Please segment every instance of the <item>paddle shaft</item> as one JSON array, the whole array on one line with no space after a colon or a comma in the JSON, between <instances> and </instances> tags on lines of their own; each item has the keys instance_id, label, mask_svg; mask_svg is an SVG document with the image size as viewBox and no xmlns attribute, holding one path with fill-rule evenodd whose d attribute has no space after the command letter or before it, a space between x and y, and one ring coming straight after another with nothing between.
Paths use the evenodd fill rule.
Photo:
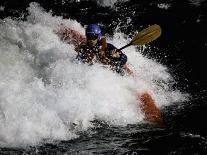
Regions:
<instances>
[{"instance_id":1,"label":"paddle shaft","mask_svg":"<svg viewBox=\"0 0 207 155\"><path fill-rule=\"evenodd\" d=\"M132 42L130 42L130 43L118 49L117 51L121 51L123 49L128 47L132 45Z\"/></svg>"}]
</instances>

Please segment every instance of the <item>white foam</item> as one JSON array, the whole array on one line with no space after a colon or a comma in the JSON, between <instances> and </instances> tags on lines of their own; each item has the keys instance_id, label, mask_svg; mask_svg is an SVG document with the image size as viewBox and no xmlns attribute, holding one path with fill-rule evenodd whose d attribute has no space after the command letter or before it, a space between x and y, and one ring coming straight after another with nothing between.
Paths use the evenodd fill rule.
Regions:
<instances>
[{"instance_id":1,"label":"white foam","mask_svg":"<svg viewBox=\"0 0 207 155\"><path fill-rule=\"evenodd\" d=\"M4 6L0 6L0 11L4 11L5 7Z\"/></svg>"},{"instance_id":2,"label":"white foam","mask_svg":"<svg viewBox=\"0 0 207 155\"><path fill-rule=\"evenodd\" d=\"M136 94L147 90L155 100L158 107L169 104L176 101L181 101L185 100L185 95L178 91L170 90L168 84L173 80L166 67L154 61L144 57L132 46L123 51L127 54L130 63L137 75L137 79L130 77L122 77L118 75L98 64L91 66L75 61L76 53L73 46L62 42L55 33L61 24L73 28L81 33L85 33L83 27L75 21L62 19L62 17L53 16L49 13L45 12L38 4L32 3L28 9L29 15L26 21L14 20L7 18L0 21L0 100L0 146L10 146L33 145L43 142L43 140L54 140L71 139L78 136L76 132L85 130L92 126L91 121L98 119L114 125L123 125L137 123L143 120L143 116L137 104L136 98ZM124 39L123 34L117 33L109 41L118 47L126 44L128 40ZM77 124L77 127L72 126L73 122Z\"/></svg>"},{"instance_id":3,"label":"white foam","mask_svg":"<svg viewBox=\"0 0 207 155\"><path fill-rule=\"evenodd\" d=\"M103 7L114 7L115 4L118 3L129 1L130 0L62 0L61 3L63 5L65 5L67 3L72 3L76 2L77 3L85 1L91 1L95 2L99 5Z\"/></svg>"},{"instance_id":4,"label":"white foam","mask_svg":"<svg viewBox=\"0 0 207 155\"><path fill-rule=\"evenodd\" d=\"M204 0L189 0L189 1L192 5L199 6L204 2L206 1Z\"/></svg>"},{"instance_id":5,"label":"white foam","mask_svg":"<svg viewBox=\"0 0 207 155\"><path fill-rule=\"evenodd\" d=\"M157 4L157 7L161 9L167 9L165 10L170 9L168 8L172 5L165 3L159 3L161 4Z\"/></svg>"},{"instance_id":6,"label":"white foam","mask_svg":"<svg viewBox=\"0 0 207 155\"><path fill-rule=\"evenodd\" d=\"M129 1L127 0L97 0L97 4L101 5L99 6L108 7L112 7L116 4L114 3L119 3Z\"/></svg>"}]
</instances>

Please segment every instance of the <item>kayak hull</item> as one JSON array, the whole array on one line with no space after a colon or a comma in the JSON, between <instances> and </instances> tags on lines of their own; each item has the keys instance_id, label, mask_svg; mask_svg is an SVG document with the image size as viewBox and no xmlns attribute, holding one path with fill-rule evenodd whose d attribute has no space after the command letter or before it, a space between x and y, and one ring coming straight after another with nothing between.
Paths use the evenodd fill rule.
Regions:
<instances>
[{"instance_id":1,"label":"kayak hull","mask_svg":"<svg viewBox=\"0 0 207 155\"><path fill-rule=\"evenodd\" d=\"M146 92L142 94L137 96L139 98L137 98L139 105L140 108L142 112L143 112L145 116L144 120L149 122L152 123L162 123L162 119L161 114L159 110L155 104L154 100L152 99L151 95L150 95Z\"/></svg>"}]
</instances>

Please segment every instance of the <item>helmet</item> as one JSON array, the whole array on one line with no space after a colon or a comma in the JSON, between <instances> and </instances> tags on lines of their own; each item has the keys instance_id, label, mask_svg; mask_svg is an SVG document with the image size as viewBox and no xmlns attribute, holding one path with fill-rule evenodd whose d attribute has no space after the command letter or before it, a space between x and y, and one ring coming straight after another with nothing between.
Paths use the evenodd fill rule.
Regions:
<instances>
[{"instance_id":1,"label":"helmet","mask_svg":"<svg viewBox=\"0 0 207 155\"><path fill-rule=\"evenodd\" d=\"M92 40L96 39L100 40L101 38L101 28L96 24L91 24L87 26L86 31L86 36L87 38Z\"/></svg>"}]
</instances>

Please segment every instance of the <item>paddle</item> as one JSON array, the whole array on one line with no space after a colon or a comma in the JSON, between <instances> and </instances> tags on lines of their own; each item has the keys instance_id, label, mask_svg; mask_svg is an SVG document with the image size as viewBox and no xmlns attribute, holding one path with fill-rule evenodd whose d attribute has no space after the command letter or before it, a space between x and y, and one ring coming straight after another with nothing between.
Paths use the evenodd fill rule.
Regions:
<instances>
[{"instance_id":1,"label":"paddle","mask_svg":"<svg viewBox=\"0 0 207 155\"><path fill-rule=\"evenodd\" d=\"M132 45L144 45L149 43L158 38L161 34L161 29L159 25L155 24L150 26L149 27L142 30L142 31L135 35L135 36L130 43L124 46L117 50L119 51L123 49Z\"/></svg>"}]
</instances>

